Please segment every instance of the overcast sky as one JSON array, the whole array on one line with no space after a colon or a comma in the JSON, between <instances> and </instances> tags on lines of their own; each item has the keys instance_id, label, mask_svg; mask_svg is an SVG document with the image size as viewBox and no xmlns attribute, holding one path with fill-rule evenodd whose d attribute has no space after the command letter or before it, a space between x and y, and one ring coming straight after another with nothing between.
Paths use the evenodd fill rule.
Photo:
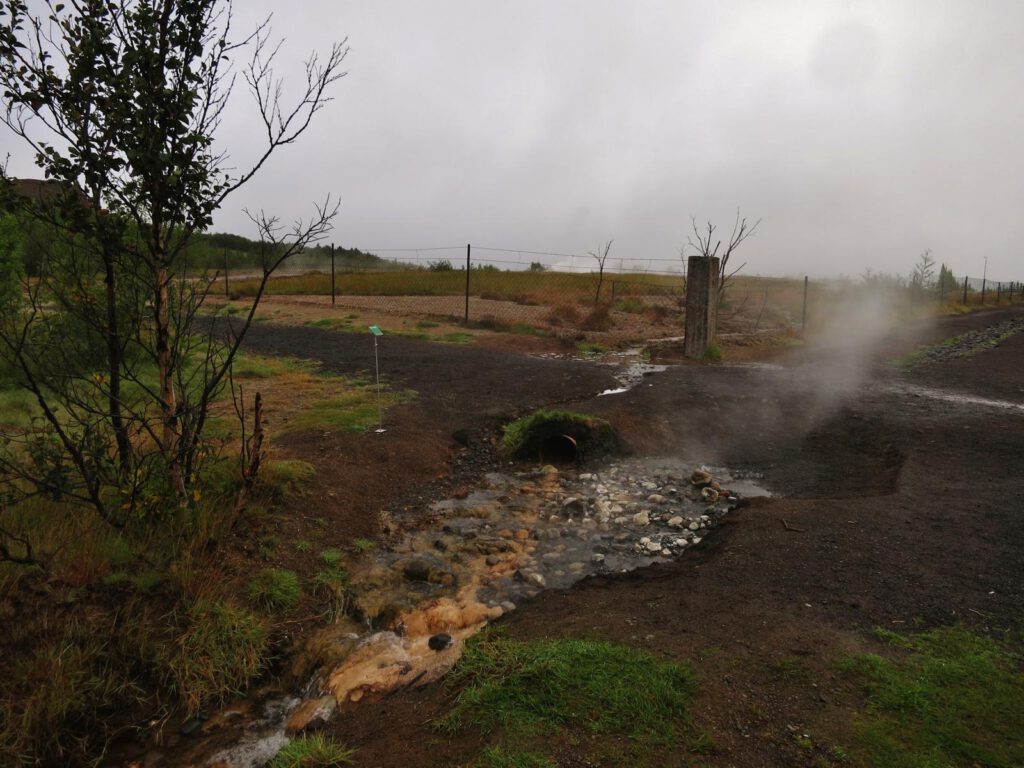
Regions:
<instances>
[{"instance_id":1,"label":"overcast sky","mask_svg":"<svg viewBox=\"0 0 1024 768\"><path fill-rule=\"evenodd\" d=\"M329 192L342 200L334 242L369 249L461 245L581 253L613 238L612 259L674 259L687 238L691 216L730 228L736 210L763 223L738 254L751 274L860 275L865 268L906 274L926 247L958 274L980 275L987 255L990 278L1024 280L1024 2L855 2L617 2L534 0L511 2L375 2L236 0L236 26L242 30L272 11L275 33L286 38L279 73L297 83L297 66L308 52L347 37L350 50L335 96L297 145L282 149L251 184L226 202L214 229L255 235L241 208L263 208L289 219ZM253 111L240 88L219 140L240 167L256 150ZM10 171L30 175L15 156Z\"/></svg>"}]
</instances>

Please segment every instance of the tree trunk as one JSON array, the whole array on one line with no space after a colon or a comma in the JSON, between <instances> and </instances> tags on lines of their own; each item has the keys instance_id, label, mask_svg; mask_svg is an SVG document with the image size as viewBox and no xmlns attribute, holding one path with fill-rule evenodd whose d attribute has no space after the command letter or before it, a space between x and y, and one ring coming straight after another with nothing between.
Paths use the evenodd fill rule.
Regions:
<instances>
[{"instance_id":1,"label":"tree trunk","mask_svg":"<svg viewBox=\"0 0 1024 768\"><path fill-rule=\"evenodd\" d=\"M169 304L169 271L162 254L157 259L155 303L154 308L155 332L155 343L158 371L162 428L161 452L167 464L168 477L172 488L179 498L184 499L185 493L179 455L179 435L176 399L173 380L173 362L171 348L170 309Z\"/></svg>"},{"instance_id":2,"label":"tree trunk","mask_svg":"<svg viewBox=\"0 0 1024 768\"><path fill-rule=\"evenodd\" d=\"M130 474L132 463L131 446L122 415L121 400L121 351L116 302L116 284L113 260L106 252L103 256L105 271L106 299L107 304L106 337L108 356L108 374L110 378L108 389L108 408L117 447L120 472L123 480Z\"/></svg>"}]
</instances>

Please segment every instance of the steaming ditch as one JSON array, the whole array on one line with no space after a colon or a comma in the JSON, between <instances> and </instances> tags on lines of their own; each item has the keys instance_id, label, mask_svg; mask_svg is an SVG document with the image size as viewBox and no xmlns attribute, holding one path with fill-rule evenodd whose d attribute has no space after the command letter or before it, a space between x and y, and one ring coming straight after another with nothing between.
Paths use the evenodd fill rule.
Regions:
<instances>
[{"instance_id":1,"label":"steaming ditch","mask_svg":"<svg viewBox=\"0 0 1024 768\"><path fill-rule=\"evenodd\" d=\"M320 631L308 642L314 656L325 660L300 695L270 702L260 718L230 709L216 715L201 729L215 735L217 722L249 720L240 740L204 760L213 748L199 740L191 753L194 763L239 768L262 765L295 734L333 718L340 707L436 681L456 663L466 638L546 589L564 588L592 575L618 573L674 559L711 533L717 522L738 504L741 495L768 495L754 477L735 477L723 469L699 467L672 459L616 461L590 473L545 467L535 472L488 474L480 488L460 497L446 499L429 506L430 525L404 534L393 547L366 555L351 570L347 591L347 617Z\"/></svg>"}]
</instances>

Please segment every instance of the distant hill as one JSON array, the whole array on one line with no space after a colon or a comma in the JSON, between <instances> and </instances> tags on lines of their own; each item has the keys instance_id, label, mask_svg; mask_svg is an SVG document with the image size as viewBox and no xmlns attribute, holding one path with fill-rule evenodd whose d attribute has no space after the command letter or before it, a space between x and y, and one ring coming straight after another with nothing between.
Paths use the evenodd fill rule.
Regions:
<instances>
[{"instance_id":1,"label":"distant hill","mask_svg":"<svg viewBox=\"0 0 1024 768\"><path fill-rule=\"evenodd\" d=\"M187 267L188 271L214 270L223 269L226 261L229 270L241 268L258 268L261 264L265 245L240 235L228 233L200 233L193 236L188 248ZM335 267L341 271L355 271L393 268L394 264L373 254L355 248L335 247ZM330 265L330 246L321 244L308 249L290 259L287 266L305 268L322 268Z\"/></svg>"}]
</instances>

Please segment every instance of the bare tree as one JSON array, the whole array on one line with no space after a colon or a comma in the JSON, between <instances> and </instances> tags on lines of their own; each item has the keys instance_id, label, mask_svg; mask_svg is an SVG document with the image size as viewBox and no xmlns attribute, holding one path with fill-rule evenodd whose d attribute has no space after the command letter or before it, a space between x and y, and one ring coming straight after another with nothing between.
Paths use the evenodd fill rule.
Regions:
<instances>
[{"instance_id":1,"label":"bare tree","mask_svg":"<svg viewBox=\"0 0 1024 768\"><path fill-rule=\"evenodd\" d=\"M926 249L919 256L918 260L913 269L911 275L911 286L916 289L926 289L933 286L935 279L935 269L936 261L931 257L932 249Z\"/></svg>"},{"instance_id":2,"label":"bare tree","mask_svg":"<svg viewBox=\"0 0 1024 768\"><path fill-rule=\"evenodd\" d=\"M699 227L695 217L691 218L693 237L688 238L688 244L700 257L719 257L719 301L724 296L726 288L732 277L746 266L745 262L729 272L729 265L736 250L748 238L754 235L761 222L760 218L752 224L737 211L733 229L720 256L719 252L722 245L722 239L714 237L718 227L709 220L703 228Z\"/></svg>"},{"instance_id":3,"label":"bare tree","mask_svg":"<svg viewBox=\"0 0 1024 768\"><path fill-rule=\"evenodd\" d=\"M599 270L598 275L599 276L596 294L595 303L599 303L603 281L603 273L613 240L609 240L601 246L595 251L587 252L597 261Z\"/></svg>"}]
</instances>

